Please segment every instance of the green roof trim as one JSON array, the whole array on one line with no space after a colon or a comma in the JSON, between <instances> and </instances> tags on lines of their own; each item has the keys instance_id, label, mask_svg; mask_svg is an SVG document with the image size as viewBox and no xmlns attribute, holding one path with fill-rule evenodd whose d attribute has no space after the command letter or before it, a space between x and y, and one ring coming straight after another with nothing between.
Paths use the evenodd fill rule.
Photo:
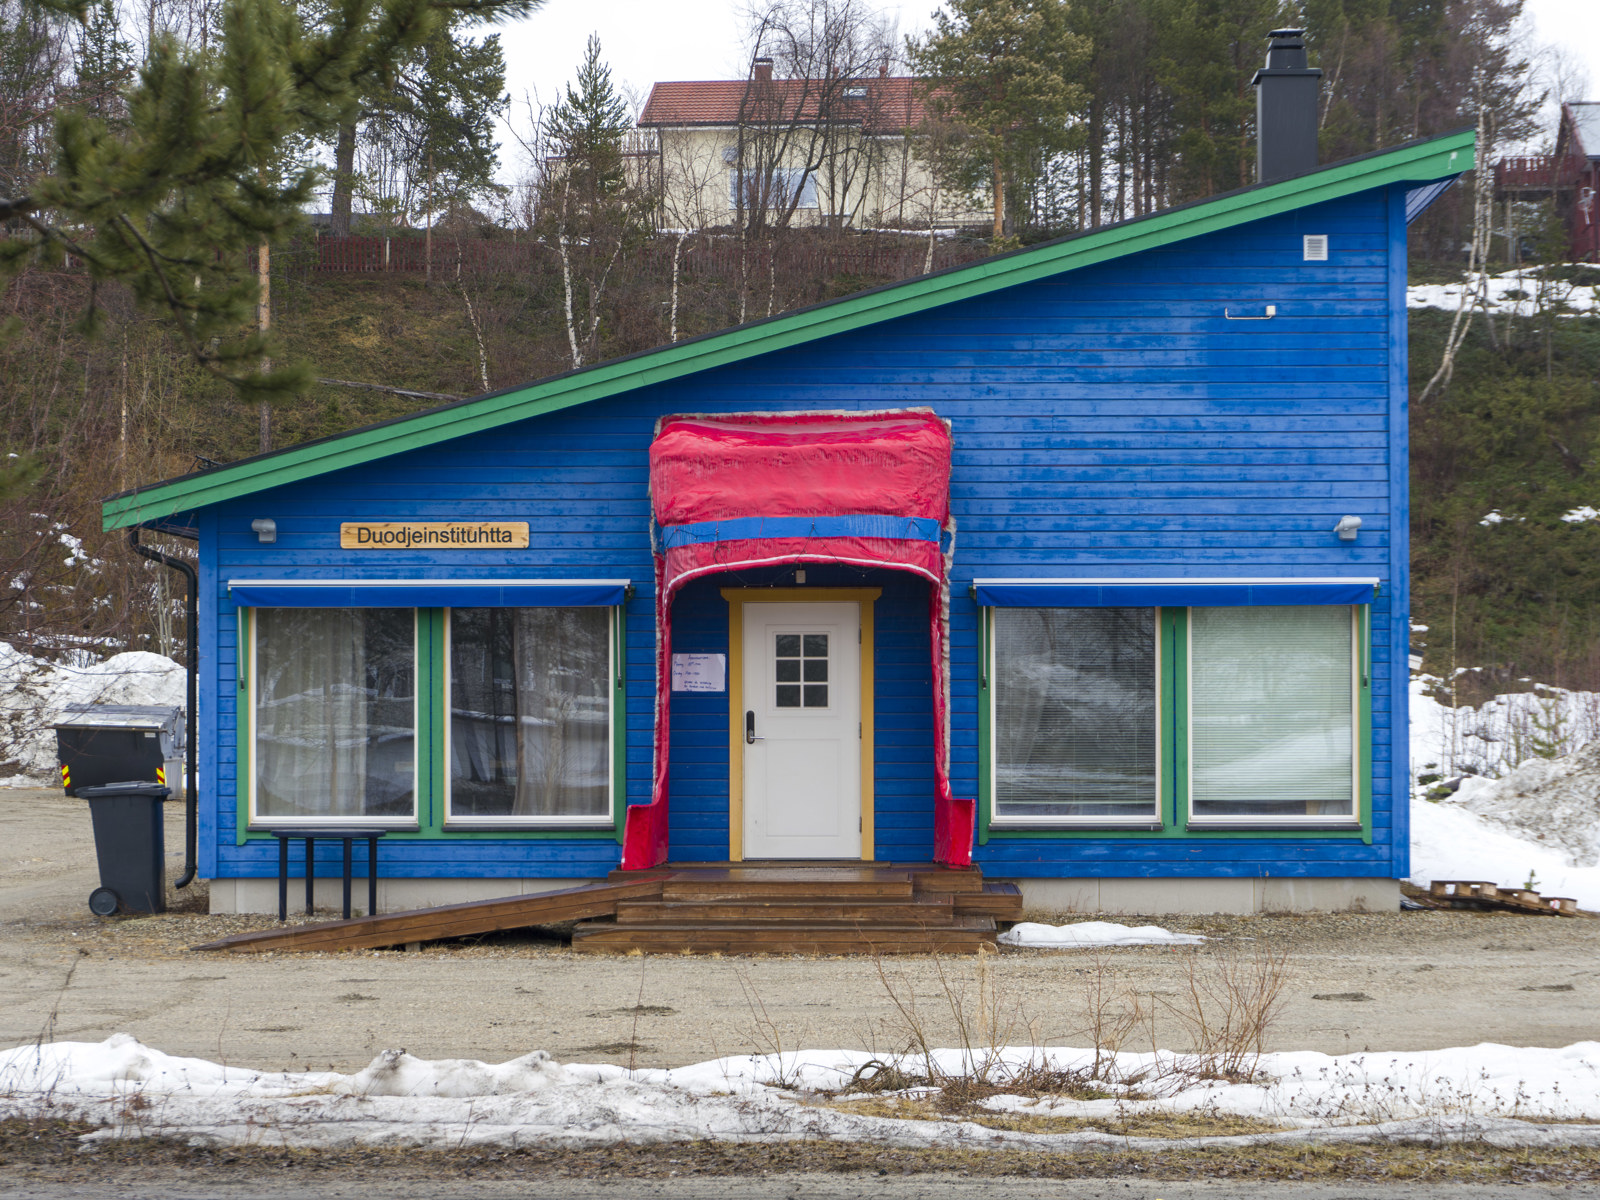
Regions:
<instances>
[{"instance_id":1,"label":"green roof trim","mask_svg":"<svg viewBox=\"0 0 1600 1200\"><path fill-rule=\"evenodd\" d=\"M1467 129L1352 159L1289 179L1252 187L925 276L918 277L648 351L112 496L102 506L105 530L133 526L505 425L1029 282L1380 187L1437 180L1472 169L1475 133Z\"/></svg>"}]
</instances>

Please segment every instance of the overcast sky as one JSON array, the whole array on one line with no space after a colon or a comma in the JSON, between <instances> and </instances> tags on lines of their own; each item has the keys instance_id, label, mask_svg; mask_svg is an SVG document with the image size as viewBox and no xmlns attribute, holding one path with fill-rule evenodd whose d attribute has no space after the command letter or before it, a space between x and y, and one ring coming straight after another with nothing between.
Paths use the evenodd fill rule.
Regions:
<instances>
[{"instance_id":1,"label":"overcast sky","mask_svg":"<svg viewBox=\"0 0 1600 1200\"><path fill-rule=\"evenodd\" d=\"M742 78L746 68L742 39L746 0L547 0L544 8L528 19L502 29L508 69L508 88L520 107L523 94L534 91L546 103L555 97L581 60L587 35L597 33L614 78L635 88L641 100L654 81ZM1530 38L1535 44L1559 44L1587 76L1586 96L1600 97L1600 0L1526 0ZM879 0L877 8L897 16L902 35L925 30L936 0ZM509 170L520 152L508 138L501 159Z\"/></svg>"}]
</instances>

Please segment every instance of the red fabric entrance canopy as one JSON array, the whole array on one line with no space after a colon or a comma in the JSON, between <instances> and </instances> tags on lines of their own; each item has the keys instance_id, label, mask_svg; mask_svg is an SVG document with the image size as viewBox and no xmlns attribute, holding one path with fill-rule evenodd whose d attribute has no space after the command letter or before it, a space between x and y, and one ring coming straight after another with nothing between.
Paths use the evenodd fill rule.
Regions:
<instances>
[{"instance_id":1,"label":"red fabric entrance canopy","mask_svg":"<svg viewBox=\"0 0 1600 1200\"><path fill-rule=\"evenodd\" d=\"M936 731L935 859L957 865L970 863L974 803L952 799L949 784L947 564L954 534L948 510L952 444L948 425L928 409L871 412L752 413L663 417L650 451L657 585L657 685L655 766L652 802L627 809L623 867L640 870L666 860L672 597L681 584L701 575L788 562L829 562L912 571L933 582L930 627Z\"/></svg>"}]
</instances>

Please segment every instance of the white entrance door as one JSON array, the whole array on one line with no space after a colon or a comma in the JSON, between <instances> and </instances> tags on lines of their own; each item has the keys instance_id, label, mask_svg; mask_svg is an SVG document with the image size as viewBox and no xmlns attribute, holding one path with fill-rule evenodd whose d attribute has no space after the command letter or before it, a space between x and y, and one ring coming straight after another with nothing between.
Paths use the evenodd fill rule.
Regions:
<instances>
[{"instance_id":1,"label":"white entrance door","mask_svg":"<svg viewBox=\"0 0 1600 1200\"><path fill-rule=\"evenodd\" d=\"M748 603L743 609L744 772L743 851L746 858L861 858L861 819L860 606L856 602L831 603Z\"/></svg>"}]
</instances>

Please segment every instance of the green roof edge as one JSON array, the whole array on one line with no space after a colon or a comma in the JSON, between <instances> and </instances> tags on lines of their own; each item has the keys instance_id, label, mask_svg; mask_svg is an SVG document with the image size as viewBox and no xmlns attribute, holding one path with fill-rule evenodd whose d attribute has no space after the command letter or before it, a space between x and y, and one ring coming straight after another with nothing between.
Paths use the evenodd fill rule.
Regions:
<instances>
[{"instance_id":1,"label":"green roof edge","mask_svg":"<svg viewBox=\"0 0 1600 1200\"><path fill-rule=\"evenodd\" d=\"M939 272L909 279L806 308L342 434L111 496L103 504L103 529L110 530L132 526L552 412L833 335L1364 191L1399 183L1430 181L1472 169L1475 135L1471 128L1338 163L1291 179L1256 186Z\"/></svg>"}]
</instances>

